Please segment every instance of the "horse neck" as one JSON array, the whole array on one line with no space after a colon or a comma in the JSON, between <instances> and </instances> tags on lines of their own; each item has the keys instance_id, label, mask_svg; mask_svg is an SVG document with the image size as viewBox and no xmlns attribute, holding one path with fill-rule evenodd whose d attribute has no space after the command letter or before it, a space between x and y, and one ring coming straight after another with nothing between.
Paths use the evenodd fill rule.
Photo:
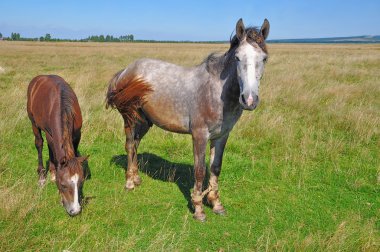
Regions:
<instances>
[{"instance_id":1,"label":"horse neck","mask_svg":"<svg viewBox=\"0 0 380 252\"><path fill-rule=\"evenodd\" d=\"M223 86L222 99L224 99L226 103L227 101L230 107L235 105L240 107L239 102L239 100L240 90L238 81L236 65L232 59L231 58L231 57L227 52L223 59L222 64L223 67L220 69L219 74L220 80Z\"/></svg>"},{"instance_id":2,"label":"horse neck","mask_svg":"<svg viewBox=\"0 0 380 252\"><path fill-rule=\"evenodd\" d=\"M57 113L55 128L52 133L55 156L56 160L59 161L63 158L67 160L72 159L75 155L72 139L72 133L73 117L70 112L63 108L59 108L60 113Z\"/></svg>"},{"instance_id":3,"label":"horse neck","mask_svg":"<svg viewBox=\"0 0 380 252\"><path fill-rule=\"evenodd\" d=\"M69 160L76 156L75 155L73 145L72 137L73 123L73 119L72 115L67 113L63 113L62 120L62 128L63 134L62 136L63 148L66 155L67 160Z\"/></svg>"}]
</instances>

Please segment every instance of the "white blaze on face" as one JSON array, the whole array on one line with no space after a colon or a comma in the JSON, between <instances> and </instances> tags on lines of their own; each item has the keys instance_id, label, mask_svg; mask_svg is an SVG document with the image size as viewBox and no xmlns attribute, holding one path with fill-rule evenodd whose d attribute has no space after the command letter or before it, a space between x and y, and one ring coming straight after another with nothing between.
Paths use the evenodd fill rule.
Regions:
<instances>
[{"instance_id":1,"label":"white blaze on face","mask_svg":"<svg viewBox=\"0 0 380 252\"><path fill-rule=\"evenodd\" d=\"M238 58L237 65L238 75L241 88L241 93L246 95L247 102L250 103L253 101L252 94L259 96L259 89L260 79L264 69L264 63L263 61L265 54L262 50L253 46L247 42L241 44L237 51L236 56Z\"/></svg>"},{"instance_id":2,"label":"white blaze on face","mask_svg":"<svg viewBox=\"0 0 380 252\"><path fill-rule=\"evenodd\" d=\"M74 200L71 206L72 211L75 213L79 212L81 208L79 203L78 188L78 184L79 176L77 173L70 178L72 183L74 184Z\"/></svg>"}]
</instances>

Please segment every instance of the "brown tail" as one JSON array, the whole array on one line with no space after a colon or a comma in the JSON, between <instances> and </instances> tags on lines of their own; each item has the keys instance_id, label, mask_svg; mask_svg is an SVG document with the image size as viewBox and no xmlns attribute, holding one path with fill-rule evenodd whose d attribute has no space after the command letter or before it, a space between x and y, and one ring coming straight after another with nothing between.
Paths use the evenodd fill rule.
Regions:
<instances>
[{"instance_id":1,"label":"brown tail","mask_svg":"<svg viewBox=\"0 0 380 252\"><path fill-rule=\"evenodd\" d=\"M149 93L153 91L149 83L148 83L140 77L134 74L126 74L123 76L121 76L123 70L115 74L113 78L110 80L108 89L106 97L106 108L110 107L115 108L121 113L127 125L133 125L137 119L141 119L138 110L143 104L145 101L145 96Z\"/></svg>"}]
</instances>

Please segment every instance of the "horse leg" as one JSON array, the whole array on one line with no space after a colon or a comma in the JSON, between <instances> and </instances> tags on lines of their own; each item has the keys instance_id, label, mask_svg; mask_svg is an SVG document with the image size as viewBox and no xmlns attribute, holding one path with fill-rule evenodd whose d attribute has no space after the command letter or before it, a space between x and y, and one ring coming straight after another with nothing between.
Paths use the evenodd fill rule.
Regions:
<instances>
[{"instance_id":1,"label":"horse leg","mask_svg":"<svg viewBox=\"0 0 380 252\"><path fill-rule=\"evenodd\" d=\"M50 146L51 145L48 145L49 153L49 169L52 183L53 182L57 181L56 180L56 168L54 162L54 155L52 150Z\"/></svg>"},{"instance_id":2,"label":"horse leg","mask_svg":"<svg viewBox=\"0 0 380 252\"><path fill-rule=\"evenodd\" d=\"M218 178L220 174L221 170L223 154L224 150L228 137L228 135L218 139L212 140L210 146L210 159L211 169L209 183L209 192L207 196L208 201L213 207L213 212L217 214L224 214L225 210L222 204L221 205L220 197L218 189Z\"/></svg>"},{"instance_id":3,"label":"horse leg","mask_svg":"<svg viewBox=\"0 0 380 252\"><path fill-rule=\"evenodd\" d=\"M135 186L141 185L141 179L138 174L137 151L140 142L143 136L146 134L150 127L149 123L145 121L142 122L138 122L132 127L125 126L126 141L125 148L128 155L128 165L127 169L125 173L126 177L126 184L125 188L128 190L133 190Z\"/></svg>"},{"instance_id":4,"label":"horse leg","mask_svg":"<svg viewBox=\"0 0 380 252\"><path fill-rule=\"evenodd\" d=\"M77 130L75 130L73 134L73 145L75 156L75 157L79 157L80 155L79 150L78 152L78 148L81 138L81 130L79 129ZM91 172L88 166L86 165L84 166L83 167L83 171L85 180L91 178Z\"/></svg>"},{"instance_id":5,"label":"horse leg","mask_svg":"<svg viewBox=\"0 0 380 252\"><path fill-rule=\"evenodd\" d=\"M33 132L35 136L35 146L37 150L38 154L38 167L37 172L39 176L39 185L42 186L45 184L46 180L46 171L43 165L42 153L43 145L43 139L41 134L41 130L33 124L32 126Z\"/></svg>"},{"instance_id":6,"label":"horse leg","mask_svg":"<svg viewBox=\"0 0 380 252\"><path fill-rule=\"evenodd\" d=\"M203 209L203 205L202 201L204 196L202 190L203 186L203 182L205 175L206 171L205 160L205 155L207 143L207 132L202 130L193 131L192 135L193 141L194 166L195 182L192 197L192 201L194 208L194 218L202 222L206 220L206 216Z\"/></svg>"},{"instance_id":7,"label":"horse leg","mask_svg":"<svg viewBox=\"0 0 380 252\"><path fill-rule=\"evenodd\" d=\"M78 149L79 144L81 139L81 131L79 130L73 134L73 145L76 158L77 157L79 156Z\"/></svg>"}]
</instances>

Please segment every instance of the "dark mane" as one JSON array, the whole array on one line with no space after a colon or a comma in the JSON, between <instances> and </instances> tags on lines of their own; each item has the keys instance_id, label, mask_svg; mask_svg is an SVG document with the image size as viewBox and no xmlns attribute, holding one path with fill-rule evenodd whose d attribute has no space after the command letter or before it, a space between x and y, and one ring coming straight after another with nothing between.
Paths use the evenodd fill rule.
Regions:
<instances>
[{"instance_id":1,"label":"dark mane","mask_svg":"<svg viewBox=\"0 0 380 252\"><path fill-rule=\"evenodd\" d=\"M225 60L227 53L223 54L214 52L207 56L203 62L200 64L205 64L206 66L206 70L210 73L214 73L221 72L223 69L225 65Z\"/></svg>"},{"instance_id":2,"label":"dark mane","mask_svg":"<svg viewBox=\"0 0 380 252\"><path fill-rule=\"evenodd\" d=\"M73 109L74 100L73 91L70 86L66 85L60 85L61 103L61 111L62 115L65 114L71 116L75 115L74 114Z\"/></svg>"},{"instance_id":3,"label":"dark mane","mask_svg":"<svg viewBox=\"0 0 380 252\"><path fill-rule=\"evenodd\" d=\"M234 58L234 53L240 42L236 35L231 35L230 40L230 47L228 51L224 54L216 53L212 53L206 57L202 64L205 64L208 72L222 72L225 66L231 62ZM266 44L264 38L260 32L260 29L257 27L249 27L245 29L247 36L247 41L254 46L258 45L265 53L269 53L267 51Z\"/></svg>"},{"instance_id":4,"label":"dark mane","mask_svg":"<svg viewBox=\"0 0 380 252\"><path fill-rule=\"evenodd\" d=\"M267 50L265 40L261 33L260 34L260 29L257 27L249 27L245 29L245 31L247 35L247 40L250 44L254 45L255 42L266 54L267 52ZM238 46L240 41L239 40L235 34L231 39L230 37L230 47L229 52Z\"/></svg>"},{"instance_id":5,"label":"dark mane","mask_svg":"<svg viewBox=\"0 0 380 252\"><path fill-rule=\"evenodd\" d=\"M75 114L73 106L75 97L74 98L74 93L71 87L62 79L59 83L60 94L61 102L61 126L63 137L63 146L67 157L71 157L75 155L73 151L72 142L72 133Z\"/></svg>"}]
</instances>

